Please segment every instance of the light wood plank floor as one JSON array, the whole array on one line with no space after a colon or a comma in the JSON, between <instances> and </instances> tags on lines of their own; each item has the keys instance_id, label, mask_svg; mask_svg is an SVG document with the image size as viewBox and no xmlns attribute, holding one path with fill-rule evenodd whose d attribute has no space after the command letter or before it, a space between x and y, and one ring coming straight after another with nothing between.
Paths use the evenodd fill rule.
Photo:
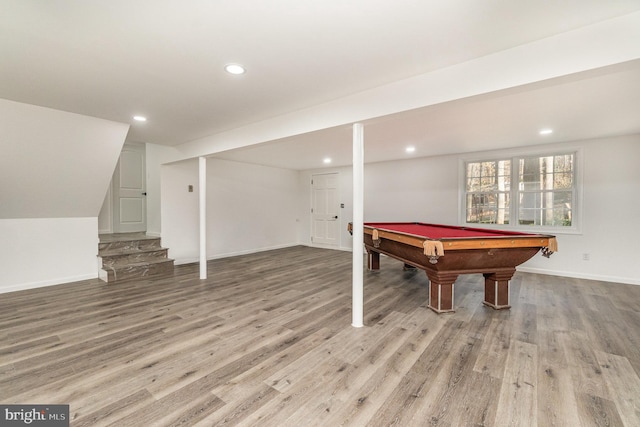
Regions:
<instances>
[{"instance_id":1,"label":"light wood plank floor","mask_svg":"<svg viewBox=\"0 0 640 427\"><path fill-rule=\"evenodd\" d=\"M351 328L351 253L296 247L209 262L209 280L199 281L197 265L176 267L173 278L110 285L94 280L0 295L0 403L70 404L72 426L167 426L172 425L315 426L493 426L516 425L547 426L640 426L640 287L521 273L512 280L512 310L498 311L482 306L483 280L481 275L460 276L455 288L456 313L439 315L426 308L427 284L425 272L404 272L400 262L383 257L380 273L365 273L365 328Z\"/></svg>"}]
</instances>

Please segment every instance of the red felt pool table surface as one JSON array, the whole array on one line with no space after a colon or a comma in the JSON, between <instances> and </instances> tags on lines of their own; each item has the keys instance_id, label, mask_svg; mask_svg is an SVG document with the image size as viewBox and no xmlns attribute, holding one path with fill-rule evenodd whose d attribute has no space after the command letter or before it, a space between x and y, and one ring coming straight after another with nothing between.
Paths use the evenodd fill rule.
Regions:
<instances>
[{"instance_id":1,"label":"red felt pool table surface","mask_svg":"<svg viewBox=\"0 0 640 427\"><path fill-rule=\"evenodd\" d=\"M531 233L526 233L496 230L468 227L434 224L430 224L417 222L392 222L388 223L376 222L366 222L365 226L381 230L386 230L404 233L432 239L488 237L523 236L531 236Z\"/></svg>"}]
</instances>

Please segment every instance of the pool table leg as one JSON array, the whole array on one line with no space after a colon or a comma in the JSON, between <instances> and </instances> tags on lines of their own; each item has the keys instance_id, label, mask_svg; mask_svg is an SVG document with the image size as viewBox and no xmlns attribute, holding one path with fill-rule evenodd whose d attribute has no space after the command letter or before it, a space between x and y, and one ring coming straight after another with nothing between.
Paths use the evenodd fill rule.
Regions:
<instances>
[{"instance_id":1,"label":"pool table leg","mask_svg":"<svg viewBox=\"0 0 640 427\"><path fill-rule=\"evenodd\" d=\"M437 313L454 312L454 283L458 276L458 274L450 273L451 274L434 273L430 274L427 270L427 275L429 279L429 300L428 307Z\"/></svg>"},{"instance_id":2,"label":"pool table leg","mask_svg":"<svg viewBox=\"0 0 640 427\"><path fill-rule=\"evenodd\" d=\"M510 308L510 289L509 291L510 280L515 272L515 268L513 271L505 271L493 273L487 273L483 274L485 278L485 297L483 303L497 310Z\"/></svg>"},{"instance_id":3,"label":"pool table leg","mask_svg":"<svg viewBox=\"0 0 640 427\"><path fill-rule=\"evenodd\" d=\"M368 263L368 270L379 270L380 268L380 253L375 251L369 250L367 247Z\"/></svg>"}]
</instances>

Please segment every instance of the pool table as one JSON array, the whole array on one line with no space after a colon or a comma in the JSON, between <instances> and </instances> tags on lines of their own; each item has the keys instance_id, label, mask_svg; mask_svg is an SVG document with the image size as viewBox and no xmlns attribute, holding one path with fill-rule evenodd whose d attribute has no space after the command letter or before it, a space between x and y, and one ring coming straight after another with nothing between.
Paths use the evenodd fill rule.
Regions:
<instances>
[{"instance_id":1,"label":"pool table","mask_svg":"<svg viewBox=\"0 0 640 427\"><path fill-rule=\"evenodd\" d=\"M379 270L381 253L404 262L406 268L418 268L426 271L429 281L429 307L437 313L454 312L454 283L459 274L482 273L485 279L484 304L498 310L510 308L509 293L509 283L518 266L531 258L539 251L547 258L558 249L555 236L478 228L409 222L364 223L364 244L368 257L368 270ZM351 222L348 227L349 233L354 229Z\"/></svg>"}]
</instances>

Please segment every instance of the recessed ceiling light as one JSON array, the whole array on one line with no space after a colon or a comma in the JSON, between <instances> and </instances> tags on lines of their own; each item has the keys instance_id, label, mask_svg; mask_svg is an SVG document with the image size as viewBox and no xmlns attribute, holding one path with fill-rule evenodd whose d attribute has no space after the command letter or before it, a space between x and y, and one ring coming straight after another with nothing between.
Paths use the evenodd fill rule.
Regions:
<instances>
[{"instance_id":1,"label":"recessed ceiling light","mask_svg":"<svg viewBox=\"0 0 640 427\"><path fill-rule=\"evenodd\" d=\"M133 119L137 121L144 122L147 120L146 117L137 115L132 117L134 118Z\"/></svg>"},{"instance_id":2,"label":"recessed ceiling light","mask_svg":"<svg viewBox=\"0 0 640 427\"><path fill-rule=\"evenodd\" d=\"M245 68L241 65L237 64L226 64L225 69L228 73L236 75L244 74L246 72Z\"/></svg>"},{"instance_id":3,"label":"recessed ceiling light","mask_svg":"<svg viewBox=\"0 0 640 427\"><path fill-rule=\"evenodd\" d=\"M414 150L416 150L414 146L409 146L404 150L408 153L412 153L416 151Z\"/></svg>"},{"instance_id":4,"label":"recessed ceiling light","mask_svg":"<svg viewBox=\"0 0 640 427\"><path fill-rule=\"evenodd\" d=\"M546 128L548 129L543 129L539 131L539 134L542 135L548 135L554 132L552 131L554 130Z\"/></svg>"},{"instance_id":5,"label":"recessed ceiling light","mask_svg":"<svg viewBox=\"0 0 640 427\"><path fill-rule=\"evenodd\" d=\"M332 159L327 157L328 158L324 158L323 161L323 163L328 164L330 164L332 161Z\"/></svg>"}]
</instances>

